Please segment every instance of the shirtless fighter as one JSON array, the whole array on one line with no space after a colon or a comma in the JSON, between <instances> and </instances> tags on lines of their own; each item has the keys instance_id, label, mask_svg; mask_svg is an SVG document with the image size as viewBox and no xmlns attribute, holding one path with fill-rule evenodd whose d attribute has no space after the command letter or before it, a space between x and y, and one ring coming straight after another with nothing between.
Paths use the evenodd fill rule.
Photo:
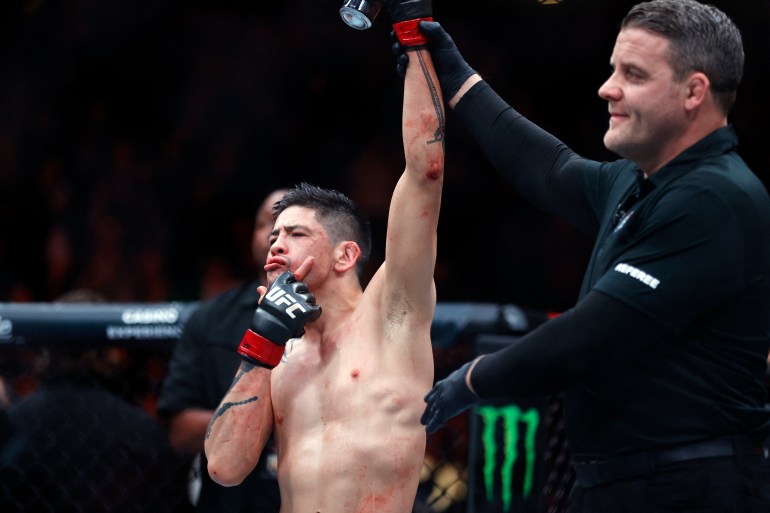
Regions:
<instances>
[{"instance_id":1,"label":"shirtless fighter","mask_svg":"<svg viewBox=\"0 0 770 513\"><path fill-rule=\"evenodd\" d=\"M368 226L348 198L339 193L303 184L288 192L274 208L275 219L266 269L271 288L259 291L264 295L238 351L244 359L231 387L211 421L205 444L209 475L225 487L237 484L252 470L271 431L275 434L282 513L405 513L412 510L425 450L425 431L420 422L425 396L433 382L433 360L429 333L436 302L433 274L436 257L436 236L444 168L444 106L431 59L422 42L411 39L416 29L400 36L402 45L409 45L403 105L402 125L406 167L392 194L388 223L385 261L363 291L359 276L369 252ZM429 1L386 1L397 35L402 22L431 16Z\"/></svg>"}]
</instances>

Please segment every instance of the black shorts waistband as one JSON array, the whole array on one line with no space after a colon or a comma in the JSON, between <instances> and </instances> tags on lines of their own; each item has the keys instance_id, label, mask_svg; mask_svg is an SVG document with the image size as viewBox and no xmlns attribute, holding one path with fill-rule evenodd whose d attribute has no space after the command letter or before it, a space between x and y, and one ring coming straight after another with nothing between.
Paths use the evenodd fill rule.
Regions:
<instances>
[{"instance_id":1,"label":"black shorts waistband","mask_svg":"<svg viewBox=\"0 0 770 513\"><path fill-rule=\"evenodd\" d=\"M584 487L590 487L622 480L638 478L651 474L658 468L676 463L704 458L729 457L740 455L763 455L762 448L746 436L733 436L719 438L658 450L643 452L606 460L579 462L573 462L578 484Z\"/></svg>"}]
</instances>

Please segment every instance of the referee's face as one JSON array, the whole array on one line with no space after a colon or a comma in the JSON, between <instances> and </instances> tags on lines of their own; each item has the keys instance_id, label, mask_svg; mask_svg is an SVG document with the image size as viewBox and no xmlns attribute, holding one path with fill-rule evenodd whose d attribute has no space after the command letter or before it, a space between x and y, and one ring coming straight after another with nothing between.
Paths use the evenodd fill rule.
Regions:
<instances>
[{"instance_id":1,"label":"referee's face","mask_svg":"<svg viewBox=\"0 0 770 513\"><path fill-rule=\"evenodd\" d=\"M669 41L661 36L636 28L629 28L621 31L618 35L611 59L612 74L598 91L600 97L608 102L610 118L604 141L606 147L621 156L635 162L648 174L655 171L682 150L680 143L686 129L685 102L688 93L685 82L675 82L673 70L667 60Z\"/></svg>"},{"instance_id":2,"label":"referee's face","mask_svg":"<svg viewBox=\"0 0 770 513\"><path fill-rule=\"evenodd\" d=\"M259 209L256 216L254 230L252 234L252 255L257 268L260 269L264 266L267 258L270 246L269 241L270 233L273 227L274 222L272 214L272 208L274 204L282 198L286 191L284 190L278 190L273 192L264 200Z\"/></svg>"}]
</instances>

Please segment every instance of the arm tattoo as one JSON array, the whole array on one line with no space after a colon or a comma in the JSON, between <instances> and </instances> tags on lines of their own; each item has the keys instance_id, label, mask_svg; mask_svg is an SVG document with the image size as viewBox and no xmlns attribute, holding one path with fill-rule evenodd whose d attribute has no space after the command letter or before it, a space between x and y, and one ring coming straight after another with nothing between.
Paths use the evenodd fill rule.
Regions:
<instances>
[{"instance_id":1,"label":"arm tattoo","mask_svg":"<svg viewBox=\"0 0 770 513\"><path fill-rule=\"evenodd\" d=\"M435 84L432 79L426 67L423 55L420 51L414 52L417 57L422 71L426 79L438 120L438 127L434 134L434 139L426 142L432 144L437 142L441 142L443 151L445 143L444 139L445 131L445 116L441 104L440 97Z\"/></svg>"},{"instance_id":2,"label":"arm tattoo","mask_svg":"<svg viewBox=\"0 0 770 513\"><path fill-rule=\"evenodd\" d=\"M247 404L258 400L260 398L256 395L242 401L232 402L225 402L221 404L213 416L208 427L205 438L208 439L210 435L214 422L220 417L229 409L232 407ZM239 371L232 383L228 392L239 382L243 375L251 371L254 367L254 365L247 362L243 361L239 367Z\"/></svg>"},{"instance_id":3,"label":"arm tattoo","mask_svg":"<svg viewBox=\"0 0 770 513\"><path fill-rule=\"evenodd\" d=\"M298 339L293 338L288 341L286 345L286 348L281 358L281 362L285 364L288 360L288 356L289 354L293 349L294 344Z\"/></svg>"},{"instance_id":4,"label":"arm tattoo","mask_svg":"<svg viewBox=\"0 0 770 513\"><path fill-rule=\"evenodd\" d=\"M210 435L214 422L230 408L234 406L238 406L250 403L258 400L258 396L254 396L245 400L236 402L230 402L222 403L219 408L213 416L206 433L206 439L208 439Z\"/></svg>"},{"instance_id":5,"label":"arm tattoo","mask_svg":"<svg viewBox=\"0 0 770 513\"><path fill-rule=\"evenodd\" d=\"M255 365L243 360L239 367L239 371L230 387L227 392L229 392L237 382L241 379L243 375L249 372L254 369Z\"/></svg>"}]
</instances>

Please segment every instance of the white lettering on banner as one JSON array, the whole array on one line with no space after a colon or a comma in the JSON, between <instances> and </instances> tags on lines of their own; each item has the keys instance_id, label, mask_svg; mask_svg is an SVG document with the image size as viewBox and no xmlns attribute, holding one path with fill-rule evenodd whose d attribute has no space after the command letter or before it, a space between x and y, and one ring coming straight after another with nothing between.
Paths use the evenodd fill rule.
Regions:
<instances>
[{"instance_id":1,"label":"white lettering on banner","mask_svg":"<svg viewBox=\"0 0 770 513\"><path fill-rule=\"evenodd\" d=\"M635 267L624 263L619 263L614 269L615 271L629 276L643 283L653 289L656 289L661 281Z\"/></svg>"},{"instance_id":2,"label":"white lettering on banner","mask_svg":"<svg viewBox=\"0 0 770 513\"><path fill-rule=\"evenodd\" d=\"M144 309L129 309L122 313L121 320L126 324L172 324L176 323L179 317L179 313L177 309L171 308L146 308Z\"/></svg>"},{"instance_id":3,"label":"white lettering on banner","mask_svg":"<svg viewBox=\"0 0 770 513\"><path fill-rule=\"evenodd\" d=\"M173 325L151 325L129 326L110 325L106 327L106 335L107 339L112 340L141 339L178 339L181 335L181 327Z\"/></svg>"},{"instance_id":4,"label":"white lettering on banner","mask_svg":"<svg viewBox=\"0 0 770 513\"><path fill-rule=\"evenodd\" d=\"M0 337L8 337L12 334L13 328L13 324L11 320L0 317Z\"/></svg>"}]
</instances>

